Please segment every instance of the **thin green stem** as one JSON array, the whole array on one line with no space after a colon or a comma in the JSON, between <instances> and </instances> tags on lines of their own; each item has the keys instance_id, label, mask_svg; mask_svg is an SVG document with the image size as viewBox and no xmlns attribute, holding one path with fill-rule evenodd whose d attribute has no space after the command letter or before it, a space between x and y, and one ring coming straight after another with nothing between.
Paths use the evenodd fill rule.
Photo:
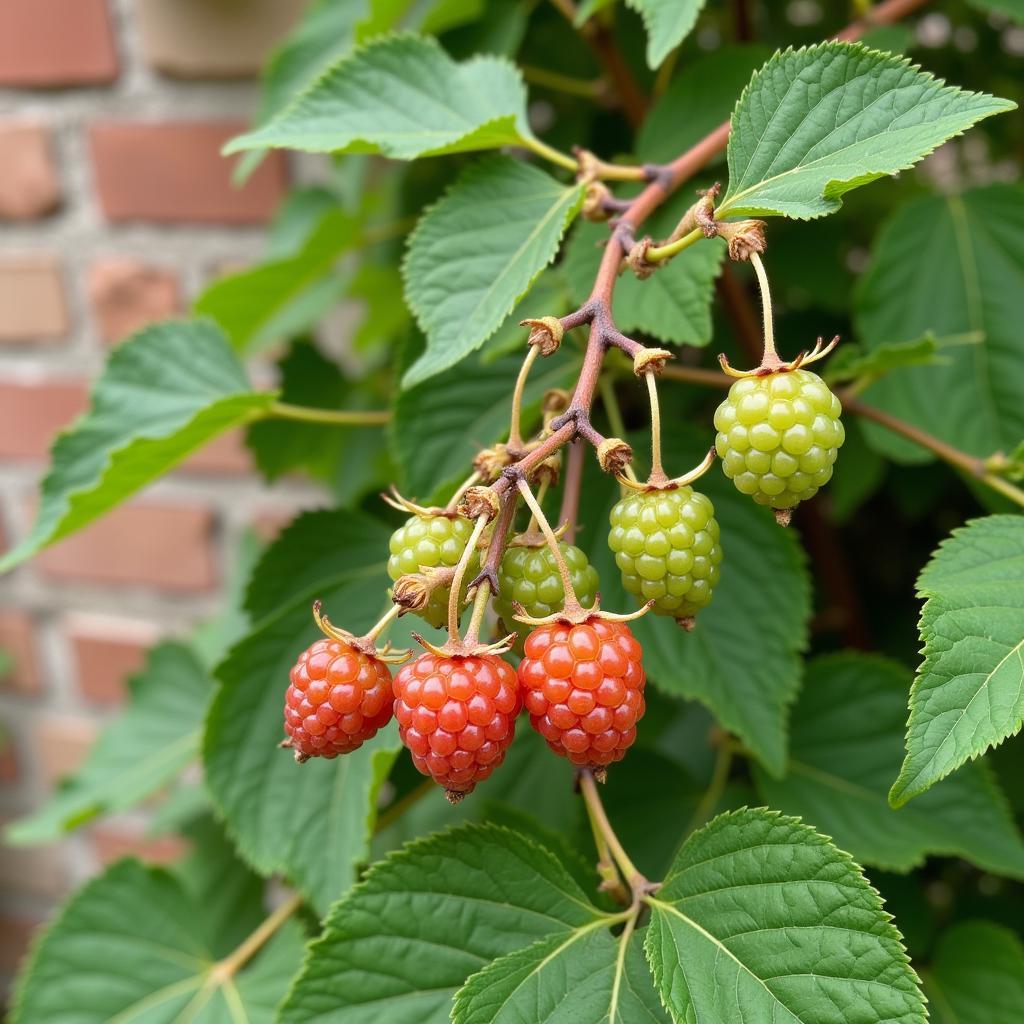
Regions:
<instances>
[{"instance_id":1,"label":"thin green stem","mask_svg":"<svg viewBox=\"0 0 1024 1024\"><path fill-rule=\"evenodd\" d=\"M733 759L733 749L725 742L718 746L711 779L686 828L684 835L688 835L704 824L714 811L720 800L728 781Z\"/></svg>"},{"instance_id":2,"label":"thin green stem","mask_svg":"<svg viewBox=\"0 0 1024 1024\"><path fill-rule=\"evenodd\" d=\"M549 488L550 480L546 475L541 481L538 487L536 498L538 506L543 507L543 502ZM532 514L525 533L533 533L538 527L536 516Z\"/></svg>"},{"instance_id":3,"label":"thin green stem","mask_svg":"<svg viewBox=\"0 0 1024 1024\"><path fill-rule=\"evenodd\" d=\"M527 65L520 65L520 69L526 81L533 84L569 95L579 96L590 99L594 99L600 95L604 87L603 79L588 80L576 78L543 68Z\"/></svg>"},{"instance_id":4,"label":"thin green stem","mask_svg":"<svg viewBox=\"0 0 1024 1024\"><path fill-rule=\"evenodd\" d=\"M644 255L648 262L659 262L669 259L705 238L702 228L695 228L687 234L676 240L661 246L651 246Z\"/></svg>"},{"instance_id":5,"label":"thin green stem","mask_svg":"<svg viewBox=\"0 0 1024 1024\"><path fill-rule=\"evenodd\" d=\"M448 605L448 632L452 641L458 640L459 635L458 629L462 586L470 563L476 552L478 541L488 521L487 515L481 515L476 521L472 532L457 566L452 579Z\"/></svg>"},{"instance_id":6,"label":"thin green stem","mask_svg":"<svg viewBox=\"0 0 1024 1024\"><path fill-rule=\"evenodd\" d=\"M545 538L554 560L564 589L564 608L579 607L577 596L573 587L570 571L561 551L558 540L540 505L531 490L529 484L521 478L518 482L518 488Z\"/></svg>"},{"instance_id":7,"label":"thin green stem","mask_svg":"<svg viewBox=\"0 0 1024 1024\"><path fill-rule=\"evenodd\" d=\"M377 817L374 834L378 834L393 824L400 818L414 805L438 788L432 779L428 778L396 801Z\"/></svg>"},{"instance_id":8,"label":"thin green stem","mask_svg":"<svg viewBox=\"0 0 1024 1024\"><path fill-rule=\"evenodd\" d=\"M523 145L540 157L558 166L574 172L578 169L578 161L570 155L566 154L536 138L523 139Z\"/></svg>"},{"instance_id":9,"label":"thin green stem","mask_svg":"<svg viewBox=\"0 0 1024 1024\"><path fill-rule=\"evenodd\" d=\"M521 416L522 404L526 383L533 365L540 353L540 346L531 344L519 371L513 392L510 419L509 446L515 449L522 448L523 442L521 434Z\"/></svg>"},{"instance_id":10,"label":"thin green stem","mask_svg":"<svg viewBox=\"0 0 1024 1024\"><path fill-rule=\"evenodd\" d=\"M466 646L472 646L477 643L482 622L491 597L490 588L490 583L486 578L478 585L474 600L470 621L468 625L465 637Z\"/></svg>"},{"instance_id":11,"label":"thin green stem","mask_svg":"<svg viewBox=\"0 0 1024 1024\"><path fill-rule=\"evenodd\" d=\"M267 407L263 418L277 418L328 425L345 426L372 426L386 424L391 420L390 411L330 410L301 406L275 401Z\"/></svg>"},{"instance_id":12,"label":"thin green stem","mask_svg":"<svg viewBox=\"0 0 1024 1024\"><path fill-rule=\"evenodd\" d=\"M651 468L648 482L655 483L662 483L667 479L662 466L661 439L661 423L660 408L654 371L645 374L650 403L651 429Z\"/></svg>"},{"instance_id":13,"label":"thin green stem","mask_svg":"<svg viewBox=\"0 0 1024 1024\"><path fill-rule=\"evenodd\" d=\"M275 910L231 953L212 967L209 977L211 984L223 985L232 979L295 912L302 905L302 897L298 894L294 894Z\"/></svg>"},{"instance_id":14,"label":"thin green stem","mask_svg":"<svg viewBox=\"0 0 1024 1024\"><path fill-rule=\"evenodd\" d=\"M392 604L391 608L382 617L363 637L368 643L373 643L390 625L402 612L402 607L397 604Z\"/></svg>"},{"instance_id":15,"label":"thin green stem","mask_svg":"<svg viewBox=\"0 0 1024 1024\"><path fill-rule=\"evenodd\" d=\"M627 883L634 892L647 881L629 857L613 829L603 805L593 773L590 769L584 768L579 772L579 785L593 830L602 835L614 860L622 872Z\"/></svg>"},{"instance_id":16,"label":"thin green stem","mask_svg":"<svg viewBox=\"0 0 1024 1024\"><path fill-rule=\"evenodd\" d=\"M778 359L774 341L773 314L769 283L763 263L759 254L754 250L749 257L754 268L758 281L760 290L762 307L764 357L765 362Z\"/></svg>"}]
</instances>

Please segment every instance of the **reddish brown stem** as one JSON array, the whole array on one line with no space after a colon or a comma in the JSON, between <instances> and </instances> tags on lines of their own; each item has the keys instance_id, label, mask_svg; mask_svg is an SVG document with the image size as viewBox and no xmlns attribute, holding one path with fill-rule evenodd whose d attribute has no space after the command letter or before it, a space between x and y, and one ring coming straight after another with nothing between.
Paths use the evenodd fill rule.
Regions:
<instances>
[{"instance_id":1,"label":"reddish brown stem","mask_svg":"<svg viewBox=\"0 0 1024 1024\"><path fill-rule=\"evenodd\" d=\"M578 311L561 319L566 330L589 323L590 329L584 362L567 415L559 426L532 450L508 469L492 487L503 502L507 493L515 493L517 481L526 475L563 445L581 435L595 433L589 424L589 414L605 351L612 345L627 350L636 344L616 330L612 318L612 302L615 285L627 242L660 204L726 147L731 125L726 121L670 163L655 170L652 181L634 198L617 223L605 248L589 300ZM838 34L837 39L856 40L870 28L895 22L925 4L928 0L884 0L871 11L870 19L859 19ZM503 544L496 529L488 554L486 565L495 575ZM557 6L564 11L575 10L571 0L558 0Z\"/></svg>"},{"instance_id":2,"label":"reddish brown stem","mask_svg":"<svg viewBox=\"0 0 1024 1024\"><path fill-rule=\"evenodd\" d=\"M562 538L568 544L573 544L575 540L586 445L578 438L568 447L563 480L563 498L559 518L559 524L568 524Z\"/></svg>"}]
</instances>

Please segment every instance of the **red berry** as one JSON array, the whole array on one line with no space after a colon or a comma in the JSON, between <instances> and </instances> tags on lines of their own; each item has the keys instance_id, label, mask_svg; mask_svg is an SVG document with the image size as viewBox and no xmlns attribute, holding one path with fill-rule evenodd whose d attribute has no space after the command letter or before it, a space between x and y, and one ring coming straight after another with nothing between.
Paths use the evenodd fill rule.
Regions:
<instances>
[{"instance_id":1,"label":"red berry","mask_svg":"<svg viewBox=\"0 0 1024 1024\"><path fill-rule=\"evenodd\" d=\"M518 668L524 703L534 728L545 738L552 750L580 766L599 768L620 759L636 737L636 724L646 710L643 695L645 676L641 661L643 651L627 625L593 617L580 624L555 623L534 629L525 642L525 656Z\"/></svg>"},{"instance_id":2,"label":"red berry","mask_svg":"<svg viewBox=\"0 0 1024 1024\"><path fill-rule=\"evenodd\" d=\"M495 655L444 657L427 652L401 668L394 681L394 711L402 740L411 752L415 766L422 774L429 775L451 794L467 794L501 762L514 736L515 719L521 709L520 693L514 669Z\"/></svg>"},{"instance_id":3,"label":"red berry","mask_svg":"<svg viewBox=\"0 0 1024 1024\"><path fill-rule=\"evenodd\" d=\"M291 671L285 706L285 730L298 759L304 760L310 756L334 757L355 750L391 720L393 710L391 673L385 664L339 640L323 638L302 653Z\"/></svg>"}]
</instances>

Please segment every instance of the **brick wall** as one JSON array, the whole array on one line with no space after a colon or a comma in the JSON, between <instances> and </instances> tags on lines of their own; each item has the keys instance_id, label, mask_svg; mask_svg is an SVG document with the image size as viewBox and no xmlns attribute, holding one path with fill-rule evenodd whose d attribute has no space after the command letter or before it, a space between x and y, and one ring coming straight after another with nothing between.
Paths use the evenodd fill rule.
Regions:
<instances>
[{"instance_id":1,"label":"brick wall","mask_svg":"<svg viewBox=\"0 0 1024 1024\"><path fill-rule=\"evenodd\" d=\"M267 160L245 189L234 190L218 146L244 123L256 104L255 71L304 4L304 0L4 0L0 5L0 549L11 544L27 531L52 434L83 410L89 383L108 349L145 322L181 312L217 269L247 263L262 252L265 223L290 180L316 174L316 164L289 167L284 158ZM0 645L14 660L0 687L0 821L36 807L60 776L73 769L123 695L123 677L138 667L147 646L159 636L182 634L216 608L230 554L248 523L280 520L297 508L323 499L298 481L270 489L254 477L240 438L228 436L123 508L0 581ZM128 816L75 834L64 844L36 850L0 850L0 977L10 974L31 930L73 886L115 856L138 849L158 859L175 853L175 843L146 841L139 818Z\"/></svg>"}]
</instances>

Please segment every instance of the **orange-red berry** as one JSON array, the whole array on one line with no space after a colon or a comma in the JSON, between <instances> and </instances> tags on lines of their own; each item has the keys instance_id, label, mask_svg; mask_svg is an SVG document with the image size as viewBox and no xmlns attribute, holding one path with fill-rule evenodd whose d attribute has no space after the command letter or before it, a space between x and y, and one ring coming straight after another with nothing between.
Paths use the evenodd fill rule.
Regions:
<instances>
[{"instance_id":1,"label":"orange-red berry","mask_svg":"<svg viewBox=\"0 0 1024 1024\"><path fill-rule=\"evenodd\" d=\"M393 714L392 681L389 669L383 662L336 639L323 638L301 654L291 671L285 706L285 730L290 739L290 745L299 756L320 756L330 758L353 751L389 722Z\"/></svg>"},{"instance_id":2,"label":"orange-red berry","mask_svg":"<svg viewBox=\"0 0 1024 1024\"><path fill-rule=\"evenodd\" d=\"M627 625L592 617L582 624L555 623L534 629L525 642L525 656L518 668L524 703L534 728L546 739L551 749L578 765L598 768L620 759L636 737L636 723L644 714L642 648Z\"/></svg>"},{"instance_id":3,"label":"orange-red berry","mask_svg":"<svg viewBox=\"0 0 1024 1024\"><path fill-rule=\"evenodd\" d=\"M394 681L394 711L402 740L411 753L416 769L431 777L451 794L467 794L500 764L514 736L515 720L521 708L520 692L514 669L495 655L444 657L427 652L401 668Z\"/></svg>"}]
</instances>

